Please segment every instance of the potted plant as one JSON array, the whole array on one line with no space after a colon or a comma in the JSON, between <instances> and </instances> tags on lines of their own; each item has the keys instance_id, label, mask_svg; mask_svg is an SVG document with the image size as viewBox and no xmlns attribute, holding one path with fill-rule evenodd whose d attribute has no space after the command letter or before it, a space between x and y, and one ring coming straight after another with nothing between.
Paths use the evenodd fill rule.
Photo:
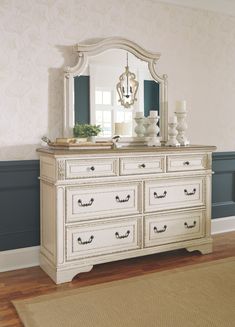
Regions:
<instances>
[{"instance_id":1,"label":"potted plant","mask_svg":"<svg viewBox=\"0 0 235 327\"><path fill-rule=\"evenodd\" d=\"M96 125L84 124L76 123L73 130L74 136L74 137L81 138L87 138L87 141L91 142L95 142L95 136L97 136L102 130L100 126L101 125Z\"/></svg>"}]
</instances>

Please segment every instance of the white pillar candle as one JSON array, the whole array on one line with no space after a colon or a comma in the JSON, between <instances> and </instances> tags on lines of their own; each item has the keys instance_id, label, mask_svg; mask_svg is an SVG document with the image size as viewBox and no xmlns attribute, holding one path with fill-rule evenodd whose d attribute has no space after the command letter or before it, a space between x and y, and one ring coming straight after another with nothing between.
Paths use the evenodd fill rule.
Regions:
<instances>
[{"instance_id":1,"label":"white pillar candle","mask_svg":"<svg viewBox=\"0 0 235 327\"><path fill-rule=\"evenodd\" d=\"M131 133L131 123L127 122L122 122L120 123L115 123L115 135L130 135Z\"/></svg>"},{"instance_id":2,"label":"white pillar candle","mask_svg":"<svg viewBox=\"0 0 235 327\"><path fill-rule=\"evenodd\" d=\"M177 117L175 116L171 116L169 119L169 123L173 123L173 124L177 123Z\"/></svg>"},{"instance_id":3,"label":"white pillar candle","mask_svg":"<svg viewBox=\"0 0 235 327\"><path fill-rule=\"evenodd\" d=\"M144 117L143 112L139 111L137 111L135 115L135 118L143 118Z\"/></svg>"},{"instance_id":4,"label":"white pillar candle","mask_svg":"<svg viewBox=\"0 0 235 327\"><path fill-rule=\"evenodd\" d=\"M176 112L186 112L186 101L184 100L178 100L180 101L176 101Z\"/></svg>"},{"instance_id":5,"label":"white pillar candle","mask_svg":"<svg viewBox=\"0 0 235 327\"><path fill-rule=\"evenodd\" d=\"M150 113L150 117L157 117L158 115L158 111L156 110L151 110Z\"/></svg>"}]
</instances>

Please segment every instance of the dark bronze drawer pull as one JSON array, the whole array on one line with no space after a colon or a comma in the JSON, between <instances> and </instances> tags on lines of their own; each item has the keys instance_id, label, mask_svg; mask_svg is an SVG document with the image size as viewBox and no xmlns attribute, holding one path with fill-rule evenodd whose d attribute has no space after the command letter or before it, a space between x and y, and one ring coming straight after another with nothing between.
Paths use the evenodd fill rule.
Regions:
<instances>
[{"instance_id":1,"label":"dark bronze drawer pull","mask_svg":"<svg viewBox=\"0 0 235 327\"><path fill-rule=\"evenodd\" d=\"M145 168L147 166L144 164L145 163L139 165L140 168Z\"/></svg>"},{"instance_id":2,"label":"dark bronze drawer pull","mask_svg":"<svg viewBox=\"0 0 235 327\"><path fill-rule=\"evenodd\" d=\"M93 167L92 165L90 168L91 171L94 171L95 169L94 165Z\"/></svg>"},{"instance_id":3,"label":"dark bronze drawer pull","mask_svg":"<svg viewBox=\"0 0 235 327\"><path fill-rule=\"evenodd\" d=\"M185 161L184 163L183 161L183 165L188 165L186 166L190 165L190 162L189 161Z\"/></svg>"},{"instance_id":4,"label":"dark bronze drawer pull","mask_svg":"<svg viewBox=\"0 0 235 327\"><path fill-rule=\"evenodd\" d=\"M130 234L130 230L127 230L126 234L122 235L119 235L118 231L117 233L116 231L115 235L117 239L122 239L127 238Z\"/></svg>"},{"instance_id":5,"label":"dark bronze drawer pull","mask_svg":"<svg viewBox=\"0 0 235 327\"><path fill-rule=\"evenodd\" d=\"M89 244L93 241L94 237L95 236L91 235L88 241L81 241L83 240L79 237L77 240L80 245L84 245Z\"/></svg>"},{"instance_id":6,"label":"dark bronze drawer pull","mask_svg":"<svg viewBox=\"0 0 235 327\"><path fill-rule=\"evenodd\" d=\"M154 226L154 228L153 228L155 233L162 233L166 231L167 227L167 225L164 225L163 229L160 230L156 228L158 227Z\"/></svg>"},{"instance_id":7,"label":"dark bronze drawer pull","mask_svg":"<svg viewBox=\"0 0 235 327\"><path fill-rule=\"evenodd\" d=\"M186 190L185 188L184 191L185 195L190 196L195 194L196 192L196 188L194 188L192 192L188 192L187 188Z\"/></svg>"},{"instance_id":8,"label":"dark bronze drawer pull","mask_svg":"<svg viewBox=\"0 0 235 327\"><path fill-rule=\"evenodd\" d=\"M128 196L124 199L120 199L119 196L115 196L117 197L115 198L117 202L121 203L128 202L130 198L130 195L126 195Z\"/></svg>"},{"instance_id":9,"label":"dark bronze drawer pull","mask_svg":"<svg viewBox=\"0 0 235 327\"><path fill-rule=\"evenodd\" d=\"M87 207L92 205L94 201L94 197L93 199L92 197L88 203L82 203L82 201L80 198L78 201L79 206L83 207Z\"/></svg>"},{"instance_id":10,"label":"dark bronze drawer pull","mask_svg":"<svg viewBox=\"0 0 235 327\"><path fill-rule=\"evenodd\" d=\"M190 229L195 227L196 225L196 221L194 221L192 225L188 225L188 224L186 221L184 224L185 228L186 228Z\"/></svg>"},{"instance_id":11,"label":"dark bronze drawer pull","mask_svg":"<svg viewBox=\"0 0 235 327\"><path fill-rule=\"evenodd\" d=\"M154 194L154 198L158 199L163 198L165 198L167 194L167 191L164 191L162 195L158 195L155 191Z\"/></svg>"}]
</instances>

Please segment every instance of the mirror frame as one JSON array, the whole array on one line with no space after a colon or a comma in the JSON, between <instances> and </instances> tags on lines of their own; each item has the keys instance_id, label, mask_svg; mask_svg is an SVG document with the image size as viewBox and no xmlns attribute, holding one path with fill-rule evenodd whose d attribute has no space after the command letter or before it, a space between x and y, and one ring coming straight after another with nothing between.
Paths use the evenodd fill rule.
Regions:
<instances>
[{"instance_id":1,"label":"mirror frame","mask_svg":"<svg viewBox=\"0 0 235 327\"><path fill-rule=\"evenodd\" d=\"M78 57L76 65L72 67L65 67L64 72L64 112L63 131L64 137L73 137L74 117L74 102L73 98L74 88L74 77L81 75L81 74L89 63L89 58L111 49L120 49L125 50L131 53L141 60L147 62L150 73L152 77L159 85L159 91L160 97L159 101L160 123L160 135L162 139L162 144L166 144L168 137L168 110L167 87L167 75L163 74L161 77L156 71L156 64L162 54L150 52L144 49L137 44L125 38L113 37L104 39L98 42L80 44L74 45L74 50L78 53ZM134 139L134 137L130 138L128 139Z\"/></svg>"}]
</instances>

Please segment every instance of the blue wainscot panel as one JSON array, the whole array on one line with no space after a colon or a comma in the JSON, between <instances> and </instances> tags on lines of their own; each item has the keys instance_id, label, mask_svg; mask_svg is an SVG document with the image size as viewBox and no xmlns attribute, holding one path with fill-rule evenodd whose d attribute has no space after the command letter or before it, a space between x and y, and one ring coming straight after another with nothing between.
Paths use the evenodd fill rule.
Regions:
<instances>
[{"instance_id":1,"label":"blue wainscot panel","mask_svg":"<svg viewBox=\"0 0 235 327\"><path fill-rule=\"evenodd\" d=\"M40 213L39 196L39 160L26 160L24 161L9 161L0 162L0 251L32 246L35 246L39 244L40 237L39 218Z\"/></svg>"},{"instance_id":2,"label":"blue wainscot panel","mask_svg":"<svg viewBox=\"0 0 235 327\"><path fill-rule=\"evenodd\" d=\"M218 218L230 216L235 216L235 152L214 152L213 155L212 168L214 172L212 186L212 218Z\"/></svg>"}]
</instances>

